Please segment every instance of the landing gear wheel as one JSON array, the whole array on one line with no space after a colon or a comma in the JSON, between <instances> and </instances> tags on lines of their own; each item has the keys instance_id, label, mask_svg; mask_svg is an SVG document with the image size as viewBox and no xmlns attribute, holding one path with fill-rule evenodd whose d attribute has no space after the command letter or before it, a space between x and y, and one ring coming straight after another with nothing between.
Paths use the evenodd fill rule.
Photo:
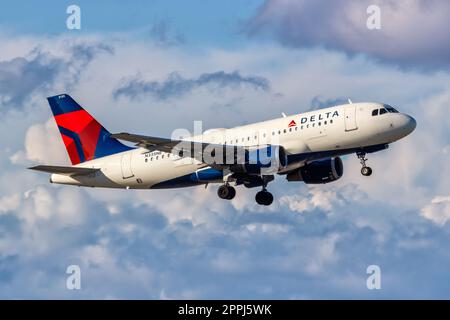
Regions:
<instances>
[{"instance_id":1,"label":"landing gear wheel","mask_svg":"<svg viewBox=\"0 0 450 320\"><path fill-rule=\"evenodd\" d=\"M223 186L220 186L217 193L219 197L219 198L223 199L230 200L234 198L236 194L235 188L231 186L225 185L221 185Z\"/></svg>"},{"instance_id":2,"label":"landing gear wheel","mask_svg":"<svg viewBox=\"0 0 450 320\"><path fill-rule=\"evenodd\" d=\"M273 201L273 195L269 192L265 190L262 190L256 194L255 199L258 204L261 205L269 206Z\"/></svg>"},{"instance_id":3,"label":"landing gear wheel","mask_svg":"<svg viewBox=\"0 0 450 320\"><path fill-rule=\"evenodd\" d=\"M362 166L361 170L361 174L365 176L370 176L372 173L372 169L366 165L367 158L364 156L367 155L363 152L359 152L358 151L357 156L359 159Z\"/></svg>"},{"instance_id":4,"label":"landing gear wheel","mask_svg":"<svg viewBox=\"0 0 450 320\"><path fill-rule=\"evenodd\" d=\"M234 187L228 186L229 192L229 196L228 194L227 200L231 200L235 197L236 193L236 191Z\"/></svg>"},{"instance_id":5,"label":"landing gear wheel","mask_svg":"<svg viewBox=\"0 0 450 320\"><path fill-rule=\"evenodd\" d=\"M365 176L370 176L372 173L372 169L370 167L364 166L366 167L362 167L361 170L361 174Z\"/></svg>"}]
</instances>

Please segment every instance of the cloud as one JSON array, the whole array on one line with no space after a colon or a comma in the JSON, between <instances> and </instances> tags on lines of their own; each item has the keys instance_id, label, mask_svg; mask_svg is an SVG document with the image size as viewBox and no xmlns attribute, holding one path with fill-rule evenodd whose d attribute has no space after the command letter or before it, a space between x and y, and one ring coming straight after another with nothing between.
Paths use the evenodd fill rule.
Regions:
<instances>
[{"instance_id":1,"label":"cloud","mask_svg":"<svg viewBox=\"0 0 450 320\"><path fill-rule=\"evenodd\" d=\"M38 52L34 56L27 58L23 57L19 57L6 61L0 62L0 103L3 105L11 105L21 107L27 98L37 90L44 90L48 89L48 85L52 84L59 72L63 64L63 60Z\"/></svg>"},{"instance_id":2,"label":"cloud","mask_svg":"<svg viewBox=\"0 0 450 320\"><path fill-rule=\"evenodd\" d=\"M344 52L351 55L364 54L376 60L410 68L429 69L450 68L450 44L447 40L447 34L450 24L448 17L450 13L450 3L446 1L400 0L355 1L345 0L330 1L282 0L266 0L254 16L250 18L243 31L251 36L264 35L268 34L273 36L285 45L300 48L322 47ZM369 30L366 26L366 21L369 16L366 12L368 5L378 5L381 10L381 30Z\"/></svg>"},{"instance_id":3,"label":"cloud","mask_svg":"<svg viewBox=\"0 0 450 320\"><path fill-rule=\"evenodd\" d=\"M16 57L9 60L0 61L0 105L6 107L13 107L23 109L36 92L48 93L55 84L60 85L70 86L77 82L80 74L85 67L89 64L96 55L103 52L112 53L112 48L104 44L81 42L67 47L62 53L53 53L41 50L39 46L34 47L27 55L20 57Z\"/></svg>"},{"instance_id":4,"label":"cloud","mask_svg":"<svg viewBox=\"0 0 450 320\"><path fill-rule=\"evenodd\" d=\"M339 105L343 104L347 104L349 98L340 97L329 99L324 99L319 96L317 96L313 98L311 102L311 106L310 110L315 110Z\"/></svg>"},{"instance_id":5,"label":"cloud","mask_svg":"<svg viewBox=\"0 0 450 320\"><path fill-rule=\"evenodd\" d=\"M336 204L342 204L345 199L339 199L334 191L326 191L321 188L318 187L309 189L309 193L307 197L302 196L304 195L285 196L280 199L280 202L288 206L290 210L304 213L312 211L316 209L322 210L326 212L330 212L334 209Z\"/></svg>"},{"instance_id":6,"label":"cloud","mask_svg":"<svg viewBox=\"0 0 450 320\"><path fill-rule=\"evenodd\" d=\"M3 213L9 212L15 210L19 207L20 203L20 198L18 194L12 194L14 195L4 196L0 198L0 214Z\"/></svg>"},{"instance_id":7,"label":"cloud","mask_svg":"<svg viewBox=\"0 0 450 320\"><path fill-rule=\"evenodd\" d=\"M51 118L44 124L34 124L27 130L25 138L25 151L21 150L17 152L11 157L11 161L16 164L29 164L29 162L45 163L46 164L69 165L68 156L55 123L55 119Z\"/></svg>"},{"instance_id":8,"label":"cloud","mask_svg":"<svg viewBox=\"0 0 450 320\"><path fill-rule=\"evenodd\" d=\"M174 46L186 43L185 36L180 31L176 31L172 30L172 27L168 20L159 20L154 23L151 27L150 32L150 36L153 41L158 45L163 46Z\"/></svg>"},{"instance_id":9,"label":"cloud","mask_svg":"<svg viewBox=\"0 0 450 320\"><path fill-rule=\"evenodd\" d=\"M114 48L110 45L102 43L94 42L80 42L76 43L70 47L71 59L75 60L78 64L78 68L85 67L95 58L96 58L98 54L106 53L107 54L114 54Z\"/></svg>"},{"instance_id":10,"label":"cloud","mask_svg":"<svg viewBox=\"0 0 450 320\"><path fill-rule=\"evenodd\" d=\"M450 218L450 196L437 196L431 200L431 203L424 207L421 211L422 215L426 218L431 220L437 224L441 226L445 225L445 224Z\"/></svg>"},{"instance_id":11,"label":"cloud","mask_svg":"<svg viewBox=\"0 0 450 320\"><path fill-rule=\"evenodd\" d=\"M266 91L270 90L270 85L268 80L259 76L243 76L237 71L230 73L222 71L218 71L213 73L203 73L198 78L190 79L184 78L176 72L170 73L166 80L162 82L152 81L146 81L136 77L129 80L125 80L124 83L114 90L113 95L115 99L125 96L133 99L146 94L150 95L159 100L164 100L179 97L189 93L198 88L205 88L219 90L226 88L238 88L242 86L248 86L256 90Z\"/></svg>"},{"instance_id":12,"label":"cloud","mask_svg":"<svg viewBox=\"0 0 450 320\"><path fill-rule=\"evenodd\" d=\"M393 145L386 151L370 155L369 162L375 173L369 178L359 175L360 166L355 156L344 157L345 173L341 179L331 184L315 186L286 182L282 176L268 186L275 197L275 203L267 209L254 203L255 189L238 188L237 198L230 202L217 199L215 186L173 190L112 190L50 185L47 175L25 170L24 165L33 162L51 162L59 164L68 159L53 120L41 89L37 89L32 96L36 104L4 117L0 130L0 296L4 298L61 298L65 299L140 298L262 298L441 298L449 295L449 274L441 267L450 263L445 244L450 244L448 224L438 225L423 215L422 210L438 195L447 195L450 185L447 179L436 179L449 175L449 126L444 116L450 102L449 75L407 72L361 59L349 59L344 55L324 50L292 50L279 46L250 45L244 48L214 48L200 52L156 46L133 38L116 40L106 37L101 40L113 49L110 53L94 55L85 68L76 68L77 82L59 73L53 88L65 90L68 83L71 94L111 131L124 128L145 134L164 134L179 126L190 126L193 120L202 119L210 125L228 126L279 117L281 111L296 113L307 110L312 101L317 106L337 97L350 96L356 101L385 101L416 117L419 126L411 136ZM178 70L180 79L196 83L202 74L209 74L210 70L240 70L239 75L263 75L270 83L270 92L281 92L283 96L274 98L264 90L245 83L229 87L219 95L215 91L222 83L217 80L200 87L194 85L157 103L174 108L149 109L147 99L133 99L132 95L123 95L117 100L111 95L125 76L147 83L153 82L135 75L151 75L153 79L164 79L174 70ZM47 52L66 61L72 55L62 49L68 43L66 38L31 39L25 53L39 45ZM70 291L65 289L66 267L72 264L80 265L82 272L82 291ZM366 289L366 267L377 263L382 269L382 291L374 292ZM230 102L234 104L232 109L219 107ZM161 89L168 80L163 80L155 87ZM2 56L6 62L15 58ZM26 56L22 51L15 56Z\"/></svg>"}]
</instances>

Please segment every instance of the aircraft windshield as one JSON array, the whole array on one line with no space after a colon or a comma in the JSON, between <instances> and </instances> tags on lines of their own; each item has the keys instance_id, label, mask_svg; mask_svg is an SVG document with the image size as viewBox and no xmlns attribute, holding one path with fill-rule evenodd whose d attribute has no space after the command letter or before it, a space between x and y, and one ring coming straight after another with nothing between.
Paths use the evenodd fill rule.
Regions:
<instances>
[{"instance_id":1,"label":"aircraft windshield","mask_svg":"<svg viewBox=\"0 0 450 320\"><path fill-rule=\"evenodd\" d=\"M392 106L386 105L385 106L385 107L389 113L398 113L398 111L394 108Z\"/></svg>"}]
</instances>

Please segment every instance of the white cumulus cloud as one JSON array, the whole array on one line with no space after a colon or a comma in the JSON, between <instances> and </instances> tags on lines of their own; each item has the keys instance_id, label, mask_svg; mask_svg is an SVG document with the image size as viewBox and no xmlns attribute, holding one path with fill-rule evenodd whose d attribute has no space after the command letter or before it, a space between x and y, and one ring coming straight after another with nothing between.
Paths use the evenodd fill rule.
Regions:
<instances>
[{"instance_id":1,"label":"white cumulus cloud","mask_svg":"<svg viewBox=\"0 0 450 320\"><path fill-rule=\"evenodd\" d=\"M426 205L421 211L422 215L426 218L431 220L437 224L443 226L450 218L450 196L437 196L432 199L430 204Z\"/></svg>"}]
</instances>

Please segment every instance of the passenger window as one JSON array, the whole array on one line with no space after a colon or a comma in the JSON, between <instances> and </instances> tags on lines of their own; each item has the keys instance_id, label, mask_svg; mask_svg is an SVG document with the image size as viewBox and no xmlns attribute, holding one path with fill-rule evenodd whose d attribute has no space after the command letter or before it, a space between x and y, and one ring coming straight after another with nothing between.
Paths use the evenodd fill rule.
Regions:
<instances>
[{"instance_id":1,"label":"passenger window","mask_svg":"<svg viewBox=\"0 0 450 320\"><path fill-rule=\"evenodd\" d=\"M283 133L286 133L286 129L285 130L284 128Z\"/></svg>"},{"instance_id":2,"label":"passenger window","mask_svg":"<svg viewBox=\"0 0 450 320\"><path fill-rule=\"evenodd\" d=\"M383 108L381 110L380 108L380 113L379 114L381 115L387 113L387 110Z\"/></svg>"},{"instance_id":3,"label":"passenger window","mask_svg":"<svg viewBox=\"0 0 450 320\"><path fill-rule=\"evenodd\" d=\"M378 109L374 109L372 112L372 116L377 116L378 114Z\"/></svg>"}]
</instances>

